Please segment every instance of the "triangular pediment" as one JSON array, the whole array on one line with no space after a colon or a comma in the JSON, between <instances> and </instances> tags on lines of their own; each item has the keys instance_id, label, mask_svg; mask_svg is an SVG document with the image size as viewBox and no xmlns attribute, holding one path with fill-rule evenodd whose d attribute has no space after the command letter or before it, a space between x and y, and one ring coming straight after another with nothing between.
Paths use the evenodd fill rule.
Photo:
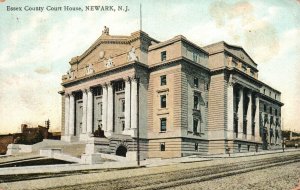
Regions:
<instances>
[{"instance_id":1,"label":"triangular pediment","mask_svg":"<svg viewBox=\"0 0 300 190\"><path fill-rule=\"evenodd\" d=\"M224 43L224 49L228 52L235 56L236 57L244 61L255 68L257 67L257 65L253 60L243 48L238 46L230 45L226 43Z\"/></svg>"}]
</instances>

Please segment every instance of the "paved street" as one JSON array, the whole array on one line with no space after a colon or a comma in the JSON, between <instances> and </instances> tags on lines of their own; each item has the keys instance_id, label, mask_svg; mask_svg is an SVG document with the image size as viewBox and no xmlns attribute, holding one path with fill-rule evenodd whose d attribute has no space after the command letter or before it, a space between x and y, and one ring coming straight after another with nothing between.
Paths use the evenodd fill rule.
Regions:
<instances>
[{"instance_id":1,"label":"paved street","mask_svg":"<svg viewBox=\"0 0 300 190\"><path fill-rule=\"evenodd\" d=\"M48 173L32 178L31 174L20 176L16 175L10 176L0 176L0 180L4 181L0 185L0 189L56 189L72 190L87 189L123 189L202 189L290 189L294 188L300 177L300 151L295 152L281 153L276 154L234 158L226 158L216 159L212 161L208 161L188 163L181 163L163 166L146 168L111 170L89 170L78 172L72 172ZM5 182L5 180L18 177L20 181L10 182Z\"/></svg>"},{"instance_id":2,"label":"paved street","mask_svg":"<svg viewBox=\"0 0 300 190\"><path fill-rule=\"evenodd\" d=\"M172 188L168 188L174 190L250 190L248 189L255 190L262 190L260 189L269 190L290 190L295 187L300 179L300 163L298 162L293 164L289 164L284 166L273 167L268 169L258 170L252 172L244 173L238 175L220 178L218 179L185 185L178 187Z\"/></svg>"}]
</instances>

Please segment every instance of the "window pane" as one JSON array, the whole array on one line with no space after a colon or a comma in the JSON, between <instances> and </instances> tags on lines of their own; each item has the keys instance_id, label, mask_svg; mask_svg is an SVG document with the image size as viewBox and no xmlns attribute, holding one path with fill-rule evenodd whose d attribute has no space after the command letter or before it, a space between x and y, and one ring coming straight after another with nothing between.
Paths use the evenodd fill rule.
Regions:
<instances>
[{"instance_id":1,"label":"window pane","mask_svg":"<svg viewBox=\"0 0 300 190\"><path fill-rule=\"evenodd\" d=\"M194 119L193 126L193 133L196 134L197 132L198 123L198 119Z\"/></svg>"},{"instance_id":2,"label":"window pane","mask_svg":"<svg viewBox=\"0 0 300 190\"><path fill-rule=\"evenodd\" d=\"M159 129L163 132L164 131L166 131L166 118L161 118L161 123L159 124L161 124L160 128L162 129Z\"/></svg>"},{"instance_id":3,"label":"window pane","mask_svg":"<svg viewBox=\"0 0 300 190\"><path fill-rule=\"evenodd\" d=\"M195 143L195 149L197 152L198 148L198 143Z\"/></svg>"},{"instance_id":4,"label":"window pane","mask_svg":"<svg viewBox=\"0 0 300 190\"><path fill-rule=\"evenodd\" d=\"M161 96L160 100L161 98L161 108L166 108L166 95L161 95L160 98Z\"/></svg>"},{"instance_id":5,"label":"window pane","mask_svg":"<svg viewBox=\"0 0 300 190\"><path fill-rule=\"evenodd\" d=\"M198 96L194 96L194 109L198 109L198 106L199 100Z\"/></svg>"},{"instance_id":6,"label":"window pane","mask_svg":"<svg viewBox=\"0 0 300 190\"><path fill-rule=\"evenodd\" d=\"M161 81L161 86L166 85L167 81L166 80L166 75L164 75L160 77Z\"/></svg>"},{"instance_id":7,"label":"window pane","mask_svg":"<svg viewBox=\"0 0 300 190\"><path fill-rule=\"evenodd\" d=\"M197 88L199 87L199 81L197 77L195 77L194 80L194 87Z\"/></svg>"},{"instance_id":8,"label":"window pane","mask_svg":"<svg viewBox=\"0 0 300 190\"><path fill-rule=\"evenodd\" d=\"M161 52L161 61L165 61L166 59L166 51L162 51L164 52Z\"/></svg>"},{"instance_id":9,"label":"window pane","mask_svg":"<svg viewBox=\"0 0 300 190\"><path fill-rule=\"evenodd\" d=\"M161 151L165 151L165 143L160 143L160 149Z\"/></svg>"},{"instance_id":10,"label":"window pane","mask_svg":"<svg viewBox=\"0 0 300 190\"><path fill-rule=\"evenodd\" d=\"M122 112L125 112L125 100L122 100L122 106L121 104L122 110Z\"/></svg>"}]
</instances>

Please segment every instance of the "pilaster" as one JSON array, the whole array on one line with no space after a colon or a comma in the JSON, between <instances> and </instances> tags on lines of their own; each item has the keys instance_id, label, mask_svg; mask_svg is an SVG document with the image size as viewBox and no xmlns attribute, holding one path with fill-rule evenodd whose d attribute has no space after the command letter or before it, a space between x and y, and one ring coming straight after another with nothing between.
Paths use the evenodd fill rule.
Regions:
<instances>
[{"instance_id":1,"label":"pilaster","mask_svg":"<svg viewBox=\"0 0 300 190\"><path fill-rule=\"evenodd\" d=\"M239 97L238 112L238 138L242 139L243 137L243 127L244 117L243 108L244 96L243 98L244 94L243 96L244 92L243 94L243 88L241 88L243 87L239 88Z\"/></svg>"},{"instance_id":2,"label":"pilaster","mask_svg":"<svg viewBox=\"0 0 300 190\"><path fill-rule=\"evenodd\" d=\"M255 102L256 107L255 112L255 120L254 118L255 124L255 140L256 142L260 142L261 141L260 132L260 128L259 113L259 98L257 95L255 98L256 104Z\"/></svg>"},{"instance_id":3,"label":"pilaster","mask_svg":"<svg viewBox=\"0 0 300 190\"><path fill-rule=\"evenodd\" d=\"M70 107L69 122L69 134L70 136L74 136L75 120L75 99L74 94L71 93L70 96L70 104L69 109Z\"/></svg>"},{"instance_id":4,"label":"pilaster","mask_svg":"<svg viewBox=\"0 0 300 190\"><path fill-rule=\"evenodd\" d=\"M251 140L252 138L252 92L250 91L248 91L247 96L249 100L248 105L247 114L246 119L247 117L247 140Z\"/></svg>"},{"instance_id":5,"label":"pilaster","mask_svg":"<svg viewBox=\"0 0 300 190\"><path fill-rule=\"evenodd\" d=\"M107 99L108 99L107 102L107 130L105 134L106 137L107 135L107 137L112 135L113 131L113 120L114 116L113 109L114 106L113 101L113 88L112 83L109 83L107 86L107 94L108 92Z\"/></svg>"},{"instance_id":6,"label":"pilaster","mask_svg":"<svg viewBox=\"0 0 300 190\"><path fill-rule=\"evenodd\" d=\"M132 78L131 81L131 129L135 130L137 127L137 105L138 107L137 102L138 98L137 95L138 91L137 93L138 79L136 78Z\"/></svg>"},{"instance_id":7,"label":"pilaster","mask_svg":"<svg viewBox=\"0 0 300 190\"><path fill-rule=\"evenodd\" d=\"M69 134L69 120L70 108L69 110L70 102L70 98L69 94L65 94L65 98L64 96L65 100L65 123L64 136L70 135Z\"/></svg>"},{"instance_id":8,"label":"pilaster","mask_svg":"<svg viewBox=\"0 0 300 190\"><path fill-rule=\"evenodd\" d=\"M232 79L232 75L230 75L228 83L227 92L227 139L233 139L233 135L234 129L233 131L234 123L234 93L233 84L234 86Z\"/></svg>"},{"instance_id":9,"label":"pilaster","mask_svg":"<svg viewBox=\"0 0 300 190\"><path fill-rule=\"evenodd\" d=\"M126 78L125 81L125 128L123 132L123 134L128 134L128 130L130 130L131 124L131 82L129 78Z\"/></svg>"},{"instance_id":10,"label":"pilaster","mask_svg":"<svg viewBox=\"0 0 300 190\"><path fill-rule=\"evenodd\" d=\"M91 136L93 132L93 94L92 89L88 89L87 92L87 117L86 115L87 121L87 132L88 136Z\"/></svg>"}]
</instances>

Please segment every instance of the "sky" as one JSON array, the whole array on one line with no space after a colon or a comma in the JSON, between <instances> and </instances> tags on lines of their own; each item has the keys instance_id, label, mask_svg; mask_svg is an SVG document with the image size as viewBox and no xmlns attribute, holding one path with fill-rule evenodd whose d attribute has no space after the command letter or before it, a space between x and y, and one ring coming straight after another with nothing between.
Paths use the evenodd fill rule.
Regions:
<instances>
[{"instance_id":1,"label":"sky","mask_svg":"<svg viewBox=\"0 0 300 190\"><path fill-rule=\"evenodd\" d=\"M181 34L191 41L201 46L220 41L225 41L230 44L242 46L258 65L259 73L259 79L278 90L282 92L283 112L283 129L288 129L300 131L300 38L300 0L253 0L249 1L241 0L222 1L218 0L162 0L158 1L134 0L112 0L108 1L92 0L46 0L42 1L24 0L0 0L0 134L19 132L22 123L27 123L33 126L44 125L45 120L50 119L52 131L59 131L61 126L61 97L58 93L61 89L61 77L70 67L69 62L72 57L80 55L100 36L104 26L109 26L111 35L127 35L138 30L140 26L140 4L142 4L142 30L161 42ZM85 6L127 6L130 11L85 11ZM57 7L82 7L83 11L45 11L46 6ZM24 6L35 7L44 7L44 11L25 11ZM7 6L14 7L22 7L21 11L8 10Z\"/></svg>"}]
</instances>

